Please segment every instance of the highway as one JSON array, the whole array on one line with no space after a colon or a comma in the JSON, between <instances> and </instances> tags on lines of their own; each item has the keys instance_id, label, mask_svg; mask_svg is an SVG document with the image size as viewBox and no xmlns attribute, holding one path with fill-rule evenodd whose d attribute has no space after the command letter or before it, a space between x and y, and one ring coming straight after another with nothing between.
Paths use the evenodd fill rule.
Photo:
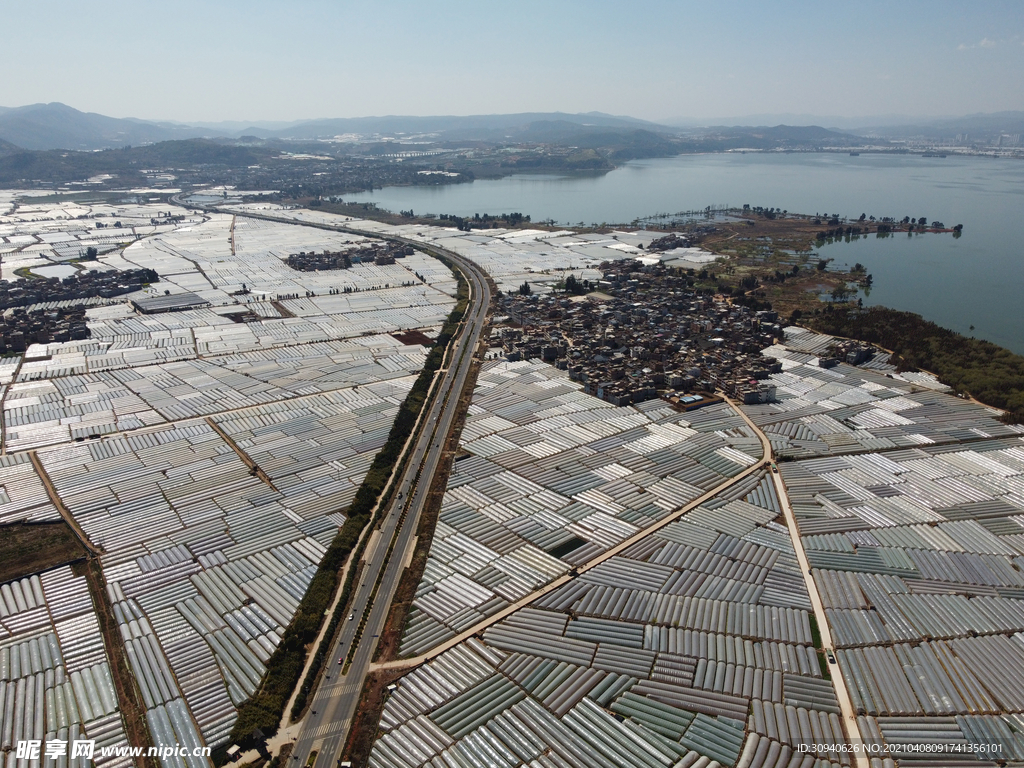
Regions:
<instances>
[{"instance_id":1,"label":"highway","mask_svg":"<svg viewBox=\"0 0 1024 768\"><path fill-rule=\"evenodd\" d=\"M309 222L263 214L237 214L287 224L352 233L394 241L446 258L459 267L470 288L469 301L459 334L455 337L421 422L421 427L391 501L391 505L379 526L380 534L370 539L348 617L342 622L341 629L295 741L290 762L294 766L305 766L312 751L318 752L314 768L332 768L339 762L377 643L400 580L415 543L415 533L455 417L458 402L466 386L470 368L485 325L492 294L485 274L479 266L454 252L406 238L364 232L349 226ZM178 196L171 201L183 206L236 214L212 207L193 206ZM347 670L343 664L351 657Z\"/></svg>"},{"instance_id":2,"label":"highway","mask_svg":"<svg viewBox=\"0 0 1024 768\"><path fill-rule=\"evenodd\" d=\"M462 330L453 343L453 348L424 420L421 433L414 445L391 506L380 527L380 535L368 549L350 615L344 622L331 658L313 698L292 752L292 765L305 766L310 753L317 750L316 768L332 768L340 758L377 643L414 542L414 538L431 483L442 457L442 450L453 424L458 401L466 385L471 363L485 325L491 294L485 275L479 267L456 254L443 249L431 248L458 265L470 286L470 299ZM353 660L343 676L339 659L346 659L350 654ZM389 238L423 249L423 244L401 238ZM366 622L353 650L352 645L363 618Z\"/></svg>"}]
</instances>

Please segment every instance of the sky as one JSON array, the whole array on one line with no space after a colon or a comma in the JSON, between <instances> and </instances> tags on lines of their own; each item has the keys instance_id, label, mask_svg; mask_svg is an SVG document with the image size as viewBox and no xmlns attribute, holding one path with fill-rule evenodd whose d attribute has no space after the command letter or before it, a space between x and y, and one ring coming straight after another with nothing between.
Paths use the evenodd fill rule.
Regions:
<instances>
[{"instance_id":1,"label":"sky","mask_svg":"<svg viewBox=\"0 0 1024 768\"><path fill-rule=\"evenodd\" d=\"M180 0L170 3L111 0L0 0L0 13L6 33L0 51L0 105L11 107L53 101L111 116L189 122L230 120L248 122L379 115L493 114L530 111L603 112L677 124L753 115L835 115L857 120L878 116L930 117L1024 109L1024 1L768 2L691 3L680 0L462 2L307 0L289 3L265 0Z\"/></svg>"}]
</instances>

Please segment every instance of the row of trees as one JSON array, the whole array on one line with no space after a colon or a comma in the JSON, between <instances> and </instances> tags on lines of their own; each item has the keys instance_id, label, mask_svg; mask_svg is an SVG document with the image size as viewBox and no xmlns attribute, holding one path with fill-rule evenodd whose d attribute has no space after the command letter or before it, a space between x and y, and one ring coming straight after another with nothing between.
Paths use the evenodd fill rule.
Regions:
<instances>
[{"instance_id":1,"label":"row of trees","mask_svg":"<svg viewBox=\"0 0 1024 768\"><path fill-rule=\"evenodd\" d=\"M773 220L778 217L783 217L788 214L788 210L779 209L774 207L766 208L759 206L752 207L748 204L744 204L743 209L744 213L751 213L769 219Z\"/></svg>"},{"instance_id":2,"label":"row of trees","mask_svg":"<svg viewBox=\"0 0 1024 768\"><path fill-rule=\"evenodd\" d=\"M564 281L563 289L565 293L576 295L584 295L588 293L593 289L590 280L578 280L574 275L570 274Z\"/></svg>"},{"instance_id":3,"label":"row of trees","mask_svg":"<svg viewBox=\"0 0 1024 768\"><path fill-rule=\"evenodd\" d=\"M232 731L232 741L245 749L256 745L256 730L269 737L276 733L288 699L300 678L309 645L315 641L338 584L341 570L357 545L361 532L371 520L374 509L397 463L401 450L414 427L419 413L426 399L433 376L440 366L448 345L455 334L468 306L468 286L460 273L456 272L458 279L457 303L427 356L424 367L399 410L385 444L375 457L351 504L346 510L346 521L331 544L280 643L267 663L267 672L257 693L239 708L238 718ZM321 666L326 657L348 597L344 592L325 639L317 650L316 660L297 697L294 712L301 711Z\"/></svg>"},{"instance_id":4,"label":"row of trees","mask_svg":"<svg viewBox=\"0 0 1024 768\"><path fill-rule=\"evenodd\" d=\"M531 217L518 212L495 215L475 213L472 217L463 217L451 214L439 214L438 220L454 223L460 231L470 231L474 229L485 229L500 226L515 227L525 223L530 223ZM407 212L402 212L403 217ZM412 215L411 209L408 215Z\"/></svg>"}]
</instances>

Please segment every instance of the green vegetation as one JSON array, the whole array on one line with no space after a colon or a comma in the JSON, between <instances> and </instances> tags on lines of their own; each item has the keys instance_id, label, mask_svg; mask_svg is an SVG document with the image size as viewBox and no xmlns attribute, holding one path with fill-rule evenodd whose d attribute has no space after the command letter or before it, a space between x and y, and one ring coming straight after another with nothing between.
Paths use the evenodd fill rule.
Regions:
<instances>
[{"instance_id":1,"label":"green vegetation","mask_svg":"<svg viewBox=\"0 0 1024 768\"><path fill-rule=\"evenodd\" d=\"M830 667L826 655L825 651L819 649L816 653L818 660L821 673L823 679L828 680L832 680Z\"/></svg>"},{"instance_id":2,"label":"green vegetation","mask_svg":"<svg viewBox=\"0 0 1024 768\"><path fill-rule=\"evenodd\" d=\"M809 613L808 618L812 639L812 643L817 652L817 656L823 679L831 679L831 674L827 660L823 648L823 644L817 618L813 613Z\"/></svg>"},{"instance_id":3,"label":"green vegetation","mask_svg":"<svg viewBox=\"0 0 1024 768\"><path fill-rule=\"evenodd\" d=\"M451 214L441 214L437 215L438 220L455 224L457 230L469 232L475 229L502 228L515 228L531 222L531 217L518 212L496 214L495 215L475 213L472 217L463 217ZM402 211L401 216L408 218L413 218L413 210Z\"/></svg>"},{"instance_id":4,"label":"green vegetation","mask_svg":"<svg viewBox=\"0 0 1024 768\"><path fill-rule=\"evenodd\" d=\"M566 293L573 295L584 295L588 293L593 289L589 280L579 280L571 273L564 281L560 288Z\"/></svg>"},{"instance_id":5,"label":"green vegetation","mask_svg":"<svg viewBox=\"0 0 1024 768\"><path fill-rule=\"evenodd\" d=\"M279 156L279 151L265 148L233 146L202 139L168 141L146 146L106 150L98 152L80 152L61 150L15 152L0 157L0 183L6 184L26 179L58 182L89 177L103 173L136 175L144 168L175 166L214 166L236 168L257 164Z\"/></svg>"},{"instance_id":6,"label":"green vegetation","mask_svg":"<svg viewBox=\"0 0 1024 768\"><path fill-rule=\"evenodd\" d=\"M0 582L4 582L83 558L87 553L69 526L63 522L47 523L18 523L0 526Z\"/></svg>"},{"instance_id":7,"label":"green vegetation","mask_svg":"<svg viewBox=\"0 0 1024 768\"><path fill-rule=\"evenodd\" d=\"M822 649L823 645L819 627L815 613L809 613L808 616L809 625L812 639L812 645L817 649Z\"/></svg>"},{"instance_id":8,"label":"green vegetation","mask_svg":"<svg viewBox=\"0 0 1024 768\"><path fill-rule=\"evenodd\" d=\"M424 367L399 410L386 443L376 456L346 513L347 519L329 548L280 644L267 663L267 672L260 688L253 697L243 704L232 733L232 740L244 749L254 746L253 731L257 728L269 737L276 733L289 697L302 673L308 647L315 641L336 589L342 568L356 547L361 533L373 516L373 510L395 468L404 444L412 433L436 371L441 367L448 344L455 335L468 306L468 283L448 260L440 259L455 272L458 282L457 302L426 358ZM352 567L327 634L317 650L314 662L297 697L293 712L301 712L329 650L332 638L344 612L356 570Z\"/></svg>"},{"instance_id":9,"label":"green vegetation","mask_svg":"<svg viewBox=\"0 0 1024 768\"><path fill-rule=\"evenodd\" d=\"M865 311L844 311L840 308L826 307L825 311L810 317L804 315L804 322L816 331L853 338L880 346L894 352L902 370L924 369L937 375L941 381L960 393L965 393L988 405L1008 411L1003 420L1009 423L1024 423L1024 357L984 340L966 337L925 320L920 315L875 306Z\"/></svg>"}]
</instances>

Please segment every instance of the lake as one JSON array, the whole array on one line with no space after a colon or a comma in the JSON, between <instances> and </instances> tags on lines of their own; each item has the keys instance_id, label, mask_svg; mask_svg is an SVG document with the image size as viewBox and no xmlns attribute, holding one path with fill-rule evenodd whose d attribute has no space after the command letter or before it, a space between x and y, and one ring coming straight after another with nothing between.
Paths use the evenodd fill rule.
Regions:
<instances>
[{"instance_id":1,"label":"lake","mask_svg":"<svg viewBox=\"0 0 1024 768\"><path fill-rule=\"evenodd\" d=\"M1024 251L1018 231L1024 211L1024 162L980 157L925 158L913 155L883 155L727 153L633 161L606 174L585 176L522 175L449 186L393 187L345 197L348 202L375 202L385 209L463 215L520 211L536 221L552 219L562 224L627 222L654 214L699 209L712 205L773 207L801 213L834 213L856 219L861 214L921 218L965 225L962 238L940 235L873 237L825 246L819 253L840 263L862 262L874 276L874 286L864 302L916 312L950 329L990 340L1024 355L1024 325L1021 315L1024 286Z\"/></svg>"}]
</instances>

